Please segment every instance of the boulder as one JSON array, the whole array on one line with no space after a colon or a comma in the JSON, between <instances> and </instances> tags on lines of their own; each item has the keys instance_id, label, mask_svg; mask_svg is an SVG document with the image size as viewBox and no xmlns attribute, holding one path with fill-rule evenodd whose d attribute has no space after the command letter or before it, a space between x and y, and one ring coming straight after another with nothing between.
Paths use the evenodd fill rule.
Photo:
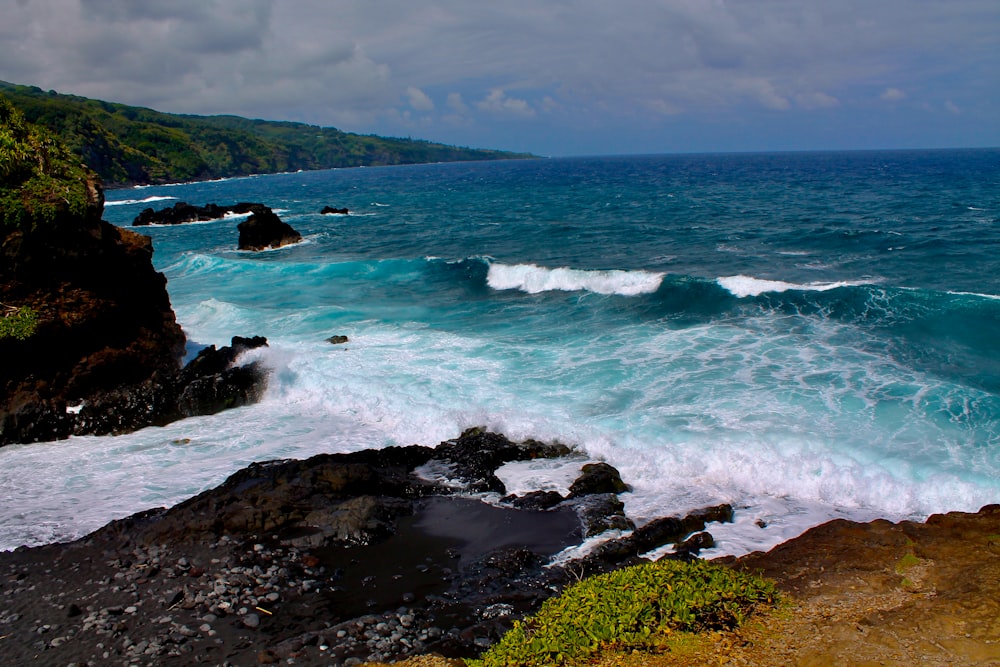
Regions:
<instances>
[{"instance_id":1,"label":"boulder","mask_svg":"<svg viewBox=\"0 0 1000 667\"><path fill-rule=\"evenodd\" d=\"M300 242L302 238L301 234L284 222L268 207L261 205L253 205L250 217L238 225L239 234L238 249L243 250L259 251L270 248L276 248Z\"/></svg>"},{"instance_id":2,"label":"boulder","mask_svg":"<svg viewBox=\"0 0 1000 667\"><path fill-rule=\"evenodd\" d=\"M621 480L620 474L615 468L604 462L583 465L582 473L573 483L570 487L570 498L599 493L611 493L615 494L628 491L629 487Z\"/></svg>"},{"instance_id":3,"label":"boulder","mask_svg":"<svg viewBox=\"0 0 1000 667\"><path fill-rule=\"evenodd\" d=\"M345 215L349 214L349 208L334 208L329 206L325 206L321 211L321 214Z\"/></svg>"}]
</instances>

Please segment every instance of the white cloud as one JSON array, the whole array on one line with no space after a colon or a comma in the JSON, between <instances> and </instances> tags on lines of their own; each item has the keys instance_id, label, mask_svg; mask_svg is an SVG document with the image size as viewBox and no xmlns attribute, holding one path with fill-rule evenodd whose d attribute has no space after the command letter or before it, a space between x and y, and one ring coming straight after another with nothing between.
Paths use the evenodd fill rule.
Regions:
<instances>
[{"instance_id":1,"label":"white cloud","mask_svg":"<svg viewBox=\"0 0 1000 667\"><path fill-rule=\"evenodd\" d=\"M763 107L773 110L783 111L791 108L791 104L787 98L776 91L773 84L768 80L761 78L751 78L738 82L737 89L744 93L748 97L754 100Z\"/></svg>"},{"instance_id":2,"label":"white cloud","mask_svg":"<svg viewBox=\"0 0 1000 667\"><path fill-rule=\"evenodd\" d=\"M459 114L468 114L469 108L465 103L460 93L453 92L448 94L447 99L447 105L450 109Z\"/></svg>"},{"instance_id":3,"label":"white cloud","mask_svg":"<svg viewBox=\"0 0 1000 667\"><path fill-rule=\"evenodd\" d=\"M897 102L906 98L907 94L899 88L889 87L884 90L880 97L881 101L892 102Z\"/></svg>"},{"instance_id":4,"label":"white cloud","mask_svg":"<svg viewBox=\"0 0 1000 667\"><path fill-rule=\"evenodd\" d=\"M947 100L945 104L945 108L950 112L957 115L962 113L961 109L955 104L951 100Z\"/></svg>"},{"instance_id":5,"label":"white cloud","mask_svg":"<svg viewBox=\"0 0 1000 667\"><path fill-rule=\"evenodd\" d=\"M832 96L822 92L812 92L808 93L800 93L795 96L796 103L802 108L811 110L816 109L837 107L840 104L838 99Z\"/></svg>"},{"instance_id":6,"label":"white cloud","mask_svg":"<svg viewBox=\"0 0 1000 667\"><path fill-rule=\"evenodd\" d=\"M484 99L477 103L477 107L481 110L497 114L507 115L519 117L531 117L535 115L535 111L525 100L516 98L508 97L502 89L497 88L492 90Z\"/></svg>"},{"instance_id":7,"label":"white cloud","mask_svg":"<svg viewBox=\"0 0 1000 667\"><path fill-rule=\"evenodd\" d=\"M435 107L434 103L428 95L418 88L410 85L407 89L407 95L409 99L409 104L414 110L426 112L432 111Z\"/></svg>"}]
</instances>

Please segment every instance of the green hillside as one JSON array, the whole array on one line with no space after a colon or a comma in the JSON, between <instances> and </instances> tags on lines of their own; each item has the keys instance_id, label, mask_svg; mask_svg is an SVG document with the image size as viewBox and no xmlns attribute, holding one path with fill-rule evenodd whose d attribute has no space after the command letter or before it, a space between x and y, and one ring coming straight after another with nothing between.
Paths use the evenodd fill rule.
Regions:
<instances>
[{"instance_id":1,"label":"green hillside","mask_svg":"<svg viewBox=\"0 0 1000 667\"><path fill-rule=\"evenodd\" d=\"M296 123L256 120L233 116L201 116L168 114L148 109L41 90L40 88L0 82L0 92L22 111L26 119L49 129L109 185L140 184L186 181L288 171L343 167L459 161L527 158L533 156L490 150L462 148L429 142L346 133L333 128Z\"/></svg>"}]
</instances>

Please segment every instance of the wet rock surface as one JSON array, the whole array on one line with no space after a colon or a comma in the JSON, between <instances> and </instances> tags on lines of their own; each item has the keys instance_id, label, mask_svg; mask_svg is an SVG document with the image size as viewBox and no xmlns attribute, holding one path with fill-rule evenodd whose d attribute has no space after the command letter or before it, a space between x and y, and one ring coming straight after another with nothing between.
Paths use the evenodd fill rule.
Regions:
<instances>
[{"instance_id":1,"label":"wet rock surface","mask_svg":"<svg viewBox=\"0 0 1000 667\"><path fill-rule=\"evenodd\" d=\"M217 413L221 410L249 404L258 401L266 388L268 372L259 362L238 363L238 356L251 349L268 345L263 337L233 337L231 345L216 349L214 345L206 348L185 368L160 369L147 379L134 383L124 383L120 386L88 391L78 398L67 398L63 393L45 400L36 396L2 417L1 444L62 439L71 435L126 433L149 425L163 425L184 417Z\"/></svg>"},{"instance_id":2,"label":"wet rock surface","mask_svg":"<svg viewBox=\"0 0 1000 667\"><path fill-rule=\"evenodd\" d=\"M368 660L388 661L431 652L449 656L474 656L498 639L512 623L581 575L578 567L552 566L552 555L581 541L584 525L573 501L561 501L544 509L516 509L511 501L493 506L467 494L477 489L503 493L495 468L510 461L567 455L566 447L535 442L514 443L499 435L475 429L435 447L409 446L250 465L221 484L169 510L152 510L115 522L79 541L0 554L0 627L5 655L17 665L40 660L45 664L113 665L270 664L356 664ZM619 563L590 557L593 569L617 567Z\"/></svg>"},{"instance_id":3,"label":"wet rock surface","mask_svg":"<svg viewBox=\"0 0 1000 667\"><path fill-rule=\"evenodd\" d=\"M257 251L276 248L300 242L302 238L301 234L282 220L268 207L258 204L251 206L251 216L237 225L239 233L238 249L243 250Z\"/></svg>"},{"instance_id":4,"label":"wet rock surface","mask_svg":"<svg viewBox=\"0 0 1000 667\"><path fill-rule=\"evenodd\" d=\"M144 226L153 224L162 225L173 225L194 222L215 220L224 218L228 214L246 214L252 212L254 206L262 206L262 204L246 202L222 206L212 203L201 206L193 205L186 202L177 202L172 206L157 211L150 207L143 210L133 221L132 226Z\"/></svg>"}]
</instances>

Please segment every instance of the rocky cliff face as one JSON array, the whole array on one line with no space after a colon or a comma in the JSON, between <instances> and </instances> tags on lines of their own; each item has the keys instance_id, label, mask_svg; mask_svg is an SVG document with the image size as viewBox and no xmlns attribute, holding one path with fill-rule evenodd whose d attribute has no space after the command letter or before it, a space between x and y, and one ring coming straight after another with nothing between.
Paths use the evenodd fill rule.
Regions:
<instances>
[{"instance_id":1,"label":"rocky cliff face","mask_svg":"<svg viewBox=\"0 0 1000 667\"><path fill-rule=\"evenodd\" d=\"M29 336L0 336L0 444L53 439L74 434L120 432L178 417L176 397L185 338L171 309L164 276L153 269L151 239L103 221L103 194L99 180L49 137L27 123L0 97L0 144L5 160L0 187L0 302L7 310L28 309L37 316L37 325Z\"/></svg>"}]
</instances>

